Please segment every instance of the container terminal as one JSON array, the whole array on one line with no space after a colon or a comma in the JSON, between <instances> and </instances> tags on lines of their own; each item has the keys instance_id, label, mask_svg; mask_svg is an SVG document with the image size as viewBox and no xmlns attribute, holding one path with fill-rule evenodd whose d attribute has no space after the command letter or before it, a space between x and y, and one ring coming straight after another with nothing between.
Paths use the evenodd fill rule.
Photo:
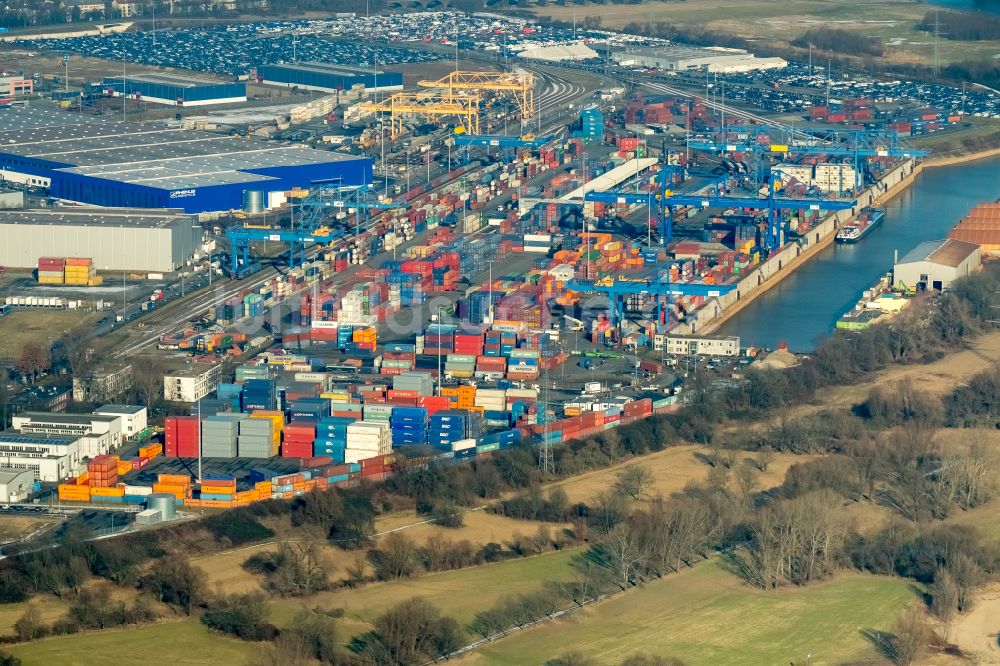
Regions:
<instances>
[{"instance_id":1,"label":"container terminal","mask_svg":"<svg viewBox=\"0 0 1000 666\"><path fill-rule=\"evenodd\" d=\"M736 337L705 335L717 322L833 241L841 229L867 222L924 155L898 129L841 126L828 116L798 122L699 94L667 77L630 85L622 70L637 64L623 57L601 71L529 60L505 69L486 62L403 85L404 78L316 62L258 67L248 86L312 88L297 110L278 119L272 132L242 121L187 123L183 117L130 123L87 111L86 95L135 104L133 118L143 117L139 97L174 94L170 78L108 76L63 110L39 99L0 112L0 169L40 206L0 216L6 318L31 308L105 309L94 332L125 331L104 365L74 379L74 391L95 403L113 403L127 392L133 363L164 362L163 398L190 415L161 417L141 407L99 410L71 435L56 413L26 411L0 439L9 456L34 446L45 460L37 475L62 503L127 507L227 507L385 475L412 461L459 462L522 444L547 448L677 408L690 366L735 369L752 361ZM690 48L655 54L656 45L631 52L643 68L746 68L753 56L730 53L724 63ZM964 271L980 259L963 245L951 252ZM234 90L219 88L220 106L239 106ZM769 73L785 66L769 59L758 64ZM193 81L190 90L209 89L211 81Z\"/></svg>"}]
</instances>

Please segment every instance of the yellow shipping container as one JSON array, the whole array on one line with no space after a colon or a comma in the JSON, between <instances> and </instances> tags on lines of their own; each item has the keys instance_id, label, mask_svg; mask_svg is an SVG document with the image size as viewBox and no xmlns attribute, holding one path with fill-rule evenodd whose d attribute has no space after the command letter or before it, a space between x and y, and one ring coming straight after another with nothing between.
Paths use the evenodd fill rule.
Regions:
<instances>
[{"instance_id":1,"label":"yellow shipping container","mask_svg":"<svg viewBox=\"0 0 1000 666\"><path fill-rule=\"evenodd\" d=\"M64 280L60 277L61 278L51 277L39 277L38 282L40 284L63 284Z\"/></svg>"}]
</instances>

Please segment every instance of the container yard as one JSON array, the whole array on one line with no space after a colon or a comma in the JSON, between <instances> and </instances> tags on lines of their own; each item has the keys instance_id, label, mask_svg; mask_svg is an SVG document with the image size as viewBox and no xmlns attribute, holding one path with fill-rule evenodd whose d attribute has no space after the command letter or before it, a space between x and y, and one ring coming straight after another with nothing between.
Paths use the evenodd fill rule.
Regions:
<instances>
[{"instance_id":1,"label":"container yard","mask_svg":"<svg viewBox=\"0 0 1000 666\"><path fill-rule=\"evenodd\" d=\"M236 73L221 46L260 40L267 24L174 31L178 44L198 33L213 44L196 70L248 74L253 85L324 91L317 118L291 113L277 129L295 144L347 146L355 155L210 133L58 115L28 136L27 125L42 123L43 112L28 108L8 113L5 173L38 181L57 200L184 207L188 213L225 212L198 229L189 216L175 217L216 250L223 287L186 299L183 314L163 306L174 279L140 305L144 328L113 352L120 359L139 354L192 360L163 391L167 401L191 400L163 420L161 449L130 459L94 461L60 492L99 503L166 492L187 507L228 507L386 475L410 460L456 462L520 445L548 445L583 438L678 406L685 375L678 366L699 356L729 370L745 363L739 337L705 335L869 215L925 154L907 143L916 122L934 132L962 122L943 96L916 109L902 90L892 103L838 81L840 97L820 105L805 92L795 121L720 104L715 92L675 88L693 69L725 81L734 100L749 101L760 82L798 80L797 65L640 39L624 51L614 33L601 33L592 46L621 54L614 69L573 64L582 83L565 84L562 71L527 60L508 70L457 71L404 91L404 78L363 49L345 67L311 55L309 43L333 25L347 38L361 23L347 19L286 24L307 44L294 65L271 57ZM196 252L136 234L132 249L102 238L100 247L48 240L13 243L24 256L0 257L14 267L35 268L38 285L100 286L102 267L170 273ZM515 19L473 17L457 45L442 32L450 14L420 14L365 22L375 32L398 28L415 49L397 53L396 63L436 59L433 44L483 50L518 32L498 53L517 54L568 33ZM66 140L90 147L79 163L37 172L34 160L50 164ZM163 51L125 32L101 46L143 49L148 61ZM624 86L624 72L637 66L656 70L644 81ZM124 265L122 256L165 251L177 254ZM89 196L87 178L122 184ZM190 54L172 53L162 64L187 67ZM51 41L49 48L79 48L84 41ZM142 166L119 166L123 149ZM169 84L135 77L135 86ZM187 380L200 382L194 392L178 388ZM227 358L225 374L208 372Z\"/></svg>"}]
</instances>

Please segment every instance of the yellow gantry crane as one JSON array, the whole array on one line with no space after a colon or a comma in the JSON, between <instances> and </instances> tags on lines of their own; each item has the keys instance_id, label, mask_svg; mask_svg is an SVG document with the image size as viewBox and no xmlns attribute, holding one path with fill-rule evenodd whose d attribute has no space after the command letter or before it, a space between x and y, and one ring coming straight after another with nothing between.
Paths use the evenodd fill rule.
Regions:
<instances>
[{"instance_id":1,"label":"yellow gantry crane","mask_svg":"<svg viewBox=\"0 0 1000 666\"><path fill-rule=\"evenodd\" d=\"M454 115L461 118L467 131L475 134L479 134L479 119L478 115L480 98L478 95L458 94L451 92L399 92L380 102L365 102L360 107L369 111L390 112L391 122L390 138L395 139L403 132L403 117L410 114L430 116L439 116Z\"/></svg>"},{"instance_id":2,"label":"yellow gantry crane","mask_svg":"<svg viewBox=\"0 0 1000 666\"><path fill-rule=\"evenodd\" d=\"M419 81L417 85L421 87L439 89L453 95L460 91L474 91L478 93L491 92L507 93L512 95L520 111L522 120L530 118L534 112L534 91L535 85L533 73L527 71L505 72L477 71L464 71L456 70L440 80L434 81Z\"/></svg>"}]
</instances>

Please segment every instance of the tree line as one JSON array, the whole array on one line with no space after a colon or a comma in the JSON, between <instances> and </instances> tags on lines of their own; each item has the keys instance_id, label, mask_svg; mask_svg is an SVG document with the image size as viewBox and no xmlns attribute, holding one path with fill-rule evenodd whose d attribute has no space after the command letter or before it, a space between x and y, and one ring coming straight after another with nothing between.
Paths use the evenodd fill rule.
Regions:
<instances>
[{"instance_id":1,"label":"tree line","mask_svg":"<svg viewBox=\"0 0 1000 666\"><path fill-rule=\"evenodd\" d=\"M1000 19L981 12L939 11L931 11L926 13L922 20L918 25L918 29L952 40L967 41L996 40L1000 38Z\"/></svg>"}]
</instances>

